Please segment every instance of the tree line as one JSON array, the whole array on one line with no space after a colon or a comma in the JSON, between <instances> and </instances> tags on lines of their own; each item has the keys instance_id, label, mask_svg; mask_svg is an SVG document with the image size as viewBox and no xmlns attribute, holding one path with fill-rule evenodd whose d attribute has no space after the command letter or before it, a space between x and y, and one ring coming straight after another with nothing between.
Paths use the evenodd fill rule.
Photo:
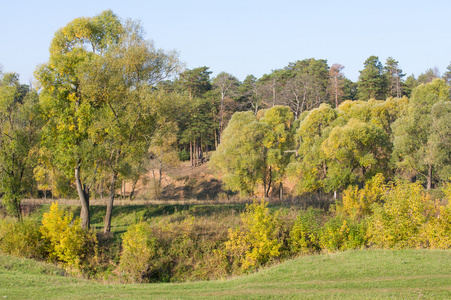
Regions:
<instances>
[{"instance_id":1,"label":"tree line","mask_svg":"<svg viewBox=\"0 0 451 300\"><path fill-rule=\"evenodd\" d=\"M260 183L267 197L275 186L283 196L283 180L288 173L298 178L297 190L299 194L317 190L336 191L381 171L391 176L425 177L429 187L448 176L447 120L448 88L451 66L441 80L437 70L431 68L416 78L412 75L406 78L395 59L389 57L384 66L375 55L367 59L356 83L344 77L342 64L328 65L327 60L310 58L294 62L259 78L249 74L242 82L231 74L223 72L212 78L208 67L185 69L177 52L156 48L153 42L146 39L139 22L121 19L111 11L105 11L96 16L77 18L56 32L50 46L49 61L35 69L35 86L20 84L17 73L0 73L0 192L4 206L19 219L21 214L20 199L37 194L39 190L51 190L55 196L78 196L82 207L81 227L89 228L89 201L92 196L108 194L108 205L104 231L109 233L113 204L119 184L124 180L132 183L131 198L138 179L150 168L154 171L156 187L161 187L161 173L166 166L178 160L189 159L193 167L203 163L209 151L216 150L213 164L225 172L224 181L230 188L250 195Z\"/></svg>"},{"instance_id":2,"label":"tree line","mask_svg":"<svg viewBox=\"0 0 451 300\"><path fill-rule=\"evenodd\" d=\"M211 158L212 164L216 171L223 174L223 181L228 188L246 195L264 194L268 198L271 187L283 197L283 181L290 178L295 184L295 194L300 195L319 192L332 193L342 191L353 185L362 186L376 175L382 173L387 180L400 179L423 182L426 188L430 189L448 181L451 175L450 126L451 115L450 88L443 79L434 79L432 82L418 86L413 90L410 100L406 97L398 98L389 97L385 100L346 100L336 108L324 103L318 107L302 113L297 120L287 106L277 106L259 111L256 116L251 112L238 112L233 115L224 133L222 142Z\"/></svg>"}]
</instances>

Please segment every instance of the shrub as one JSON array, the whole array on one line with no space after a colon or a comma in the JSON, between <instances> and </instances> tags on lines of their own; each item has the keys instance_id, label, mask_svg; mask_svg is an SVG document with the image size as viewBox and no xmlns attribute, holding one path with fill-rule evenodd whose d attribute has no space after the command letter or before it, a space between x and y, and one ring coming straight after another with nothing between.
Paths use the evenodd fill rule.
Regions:
<instances>
[{"instance_id":1,"label":"shrub","mask_svg":"<svg viewBox=\"0 0 451 300\"><path fill-rule=\"evenodd\" d=\"M187 149L182 149L182 150L178 152L178 156L180 161L186 161L190 159L190 155L189 151L185 150Z\"/></svg>"},{"instance_id":2,"label":"shrub","mask_svg":"<svg viewBox=\"0 0 451 300\"><path fill-rule=\"evenodd\" d=\"M245 212L241 215L242 227L235 230L229 229L229 239L226 243L226 249L233 259L236 259L242 270L250 270L260 266L275 258L280 256L280 249L282 245L277 239L280 226L278 216L270 213L266 202L263 200L259 203L255 200L252 205L247 205Z\"/></svg>"},{"instance_id":3,"label":"shrub","mask_svg":"<svg viewBox=\"0 0 451 300\"><path fill-rule=\"evenodd\" d=\"M36 222L26 219L20 222L12 219L5 219L0 222L0 251L6 254L19 257L23 257L37 259L43 259L45 254L44 248L44 244L42 240L42 236L39 230L39 226Z\"/></svg>"},{"instance_id":4,"label":"shrub","mask_svg":"<svg viewBox=\"0 0 451 300\"><path fill-rule=\"evenodd\" d=\"M211 216L207 217L200 216L195 218L185 210L155 224L141 223L129 228L123 237L123 248L118 270L127 282L160 282L216 279L228 275L229 265L224 249L224 243L227 238L227 229L223 222L230 222L230 216L225 215L220 218L216 217L213 221Z\"/></svg>"},{"instance_id":5,"label":"shrub","mask_svg":"<svg viewBox=\"0 0 451 300\"><path fill-rule=\"evenodd\" d=\"M357 187L350 187L344 191L341 203L337 207L338 213L349 217L355 220L364 218L364 217L372 214L372 203L383 203L388 186L384 182L383 174L379 173L366 183L364 188L360 189Z\"/></svg>"},{"instance_id":6,"label":"shrub","mask_svg":"<svg viewBox=\"0 0 451 300\"><path fill-rule=\"evenodd\" d=\"M451 248L451 203L446 206L437 206L434 214L429 220L422 228L422 234L423 240L427 241L428 248L442 249L446 249Z\"/></svg>"},{"instance_id":7,"label":"shrub","mask_svg":"<svg viewBox=\"0 0 451 300\"><path fill-rule=\"evenodd\" d=\"M122 247L122 251L120 259L119 271L121 272L121 275L127 276L127 279L133 282L142 282L148 271L149 271L151 260L155 255L156 251L155 244L155 238L151 238L151 231L148 224L144 222L137 223L139 224L131 226L123 236Z\"/></svg>"},{"instance_id":8,"label":"shrub","mask_svg":"<svg viewBox=\"0 0 451 300\"><path fill-rule=\"evenodd\" d=\"M434 210L434 204L419 183L401 183L392 186L386 196L386 201L383 205L379 204L374 204L373 209L374 214L369 220L369 228L368 233L369 241L376 246L384 248L398 248L427 247L426 241L422 232L425 225L433 216Z\"/></svg>"},{"instance_id":9,"label":"shrub","mask_svg":"<svg viewBox=\"0 0 451 300\"><path fill-rule=\"evenodd\" d=\"M361 248L366 244L366 229L365 222L360 222L337 215L328 220L320 232L319 244L322 249L329 251L345 250Z\"/></svg>"},{"instance_id":10,"label":"shrub","mask_svg":"<svg viewBox=\"0 0 451 300\"><path fill-rule=\"evenodd\" d=\"M307 211L301 212L297 218L290 232L288 241L290 249L293 254L299 254L297 253L306 254L315 252L320 250L319 241L319 236L321 225L321 218L323 215L323 211L318 209L313 209L311 206Z\"/></svg>"},{"instance_id":11,"label":"shrub","mask_svg":"<svg viewBox=\"0 0 451 300\"><path fill-rule=\"evenodd\" d=\"M52 203L49 213L44 213L40 231L45 242L47 254L50 260L55 261L61 261L70 267L74 267L78 269L88 266L90 258L95 257L97 253L97 239L94 233L81 228L79 218L73 219L73 215L63 210L60 210L57 203Z\"/></svg>"}]
</instances>

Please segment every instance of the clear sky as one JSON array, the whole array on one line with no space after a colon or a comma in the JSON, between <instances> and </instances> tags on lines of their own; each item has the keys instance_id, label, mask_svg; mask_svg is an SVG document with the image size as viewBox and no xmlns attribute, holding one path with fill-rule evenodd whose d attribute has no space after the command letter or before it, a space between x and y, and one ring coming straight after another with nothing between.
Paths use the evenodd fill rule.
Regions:
<instances>
[{"instance_id":1,"label":"clear sky","mask_svg":"<svg viewBox=\"0 0 451 300\"><path fill-rule=\"evenodd\" d=\"M75 18L94 16L105 10L110 9L121 18L140 20L147 34L147 38L153 40L157 48L177 50L188 68L207 66L215 75L223 71L230 73L242 80L250 73L258 77L275 69L284 68L288 63L308 58L327 59L329 65L339 63L345 66L344 73L349 79L356 81L366 59L372 55L377 55L383 64L389 55L397 60L404 73L418 75L427 69L437 67L443 73L451 60L451 0L445 0L381 0L375 1L355 0L279 0L275 1L239 0L218 1L212 0L147 0L109 0L36 1L10 0L0 0L0 62L5 72L18 72L22 82L27 83L33 78L33 72L37 65L48 61L48 48L55 32Z\"/></svg>"}]
</instances>

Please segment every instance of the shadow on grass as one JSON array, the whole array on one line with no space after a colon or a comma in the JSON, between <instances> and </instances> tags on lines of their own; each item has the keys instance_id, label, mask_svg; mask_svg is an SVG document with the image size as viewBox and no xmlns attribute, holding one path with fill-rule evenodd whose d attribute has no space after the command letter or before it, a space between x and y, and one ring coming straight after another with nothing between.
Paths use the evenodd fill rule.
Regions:
<instances>
[{"instance_id":1,"label":"shadow on grass","mask_svg":"<svg viewBox=\"0 0 451 300\"><path fill-rule=\"evenodd\" d=\"M170 204L140 205L118 206L113 207L112 216L113 219L125 216L135 216L135 220L131 217L129 221L138 221L141 219L147 220L152 218L177 214L185 214L196 217L201 216L205 216L207 217L216 214L228 213L234 211L240 213L244 211L247 204L252 202L248 201L249 202L224 204ZM90 206L91 224L103 224L106 211L106 206L93 205ZM290 203L274 201L268 203L268 208L272 210L277 210L290 207L295 207L304 208L305 203ZM74 206L69 209L75 216L80 214L80 206Z\"/></svg>"}]
</instances>

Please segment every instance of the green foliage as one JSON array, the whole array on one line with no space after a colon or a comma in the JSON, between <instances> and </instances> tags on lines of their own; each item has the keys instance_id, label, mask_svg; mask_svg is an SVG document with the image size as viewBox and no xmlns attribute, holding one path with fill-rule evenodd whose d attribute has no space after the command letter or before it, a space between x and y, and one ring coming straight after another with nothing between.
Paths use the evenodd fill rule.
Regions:
<instances>
[{"instance_id":1,"label":"green foliage","mask_svg":"<svg viewBox=\"0 0 451 300\"><path fill-rule=\"evenodd\" d=\"M58 204L53 202L48 213L44 213L42 223L40 230L46 246L46 251L49 259L53 261L60 261L70 267L79 268L85 267L89 264L89 260L95 258L97 251L97 239L94 233L81 228L77 217L74 221L72 214L58 208Z\"/></svg>"},{"instance_id":2,"label":"green foliage","mask_svg":"<svg viewBox=\"0 0 451 300\"><path fill-rule=\"evenodd\" d=\"M26 219L20 222L16 220L6 219L0 220L0 252L13 256L37 259L42 259L44 256L44 245L38 223L32 220Z\"/></svg>"},{"instance_id":3,"label":"green foliage","mask_svg":"<svg viewBox=\"0 0 451 300\"><path fill-rule=\"evenodd\" d=\"M270 213L266 202L262 200L259 204L256 200L251 204L246 206L246 211L241 215L242 225L239 229L229 230L229 239L226 243L227 252L235 259L243 271L252 270L280 256L280 252L281 244L278 240L278 234L280 223L278 216Z\"/></svg>"},{"instance_id":4,"label":"green foliage","mask_svg":"<svg viewBox=\"0 0 451 300\"><path fill-rule=\"evenodd\" d=\"M227 188L245 194L254 194L257 185L263 185L264 191L264 195L268 196L270 190L273 183L277 182L281 183L285 173L285 168L289 161L289 155L284 151L291 143L291 126L293 119L293 115L287 107L279 106L275 106L272 108L264 111L260 111L257 117L250 112L238 112L233 115L228 126L224 131L221 143L216 152L212 155L211 162L214 169L223 174L223 180Z\"/></svg>"},{"instance_id":5,"label":"green foliage","mask_svg":"<svg viewBox=\"0 0 451 300\"><path fill-rule=\"evenodd\" d=\"M392 133L391 126L402 112L408 101L406 98L390 98L385 101L374 100L364 101L344 101L337 109L333 109L328 105L323 105L309 112L307 116L300 122L295 138L298 144L297 157L293 159L288 168L289 175L296 180L295 192L300 195L321 190L328 192L345 189L350 185L361 183L371 178L378 173L382 173L387 177L392 176L392 171L390 161L392 150Z\"/></svg>"},{"instance_id":6,"label":"green foliage","mask_svg":"<svg viewBox=\"0 0 451 300\"><path fill-rule=\"evenodd\" d=\"M373 215L369 220L369 226L368 231L369 241L378 247L387 248L404 248L427 247L426 241L422 237L422 228L433 216L434 207L433 203L422 187L419 183L403 183L399 182L391 187L385 196L385 202L382 204L374 204L373 209Z\"/></svg>"},{"instance_id":7,"label":"green foliage","mask_svg":"<svg viewBox=\"0 0 451 300\"><path fill-rule=\"evenodd\" d=\"M380 100L385 98L387 87L387 82L386 78L383 74L383 70L382 65L377 56L370 56L364 63L364 69L360 73L358 83L358 96L360 100L378 99Z\"/></svg>"},{"instance_id":8,"label":"green foliage","mask_svg":"<svg viewBox=\"0 0 451 300\"><path fill-rule=\"evenodd\" d=\"M358 222L340 215L336 215L328 220L321 229L319 243L321 249L326 250L330 252L347 250L352 249L358 249L364 247L366 243L366 224L363 222Z\"/></svg>"},{"instance_id":9,"label":"green foliage","mask_svg":"<svg viewBox=\"0 0 451 300\"><path fill-rule=\"evenodd\" d=\"M188 161L190 159L190 155L188 150L184 149L182 149L182 150L178 152L178 156L180 161Z\"/></svg>"},{"instance_id":10,"label":"green foliage","mask_svg":"<svg viewBox=\"0 0 451 300\"><path fill-rule=\"evenodd\" d=\"M281 95L283 103L289 107L297 119L303 111L308 110L327 101L327 90L330 78L329 75L329 67L326 60L310 58L291 63L282 70L277 70L273 73L279 73L278 76L281 82Z\"/></svg>"},{"instance_id":11,"label":"green foliage","mask_svg":"<svg viewBox=\"0 0 451 300\"><path fill-rule=\"evenodd\" d=\"M151 238L151 231L148 223L142 222L137 224L130 226L122 238L122 251L120 259L119 271L121 272L121 276L126 276L133 282L142 282L147 272L148 272L153 259L156 253L155 244L155 238Z\"/></svg>"},{"instance_id":12,"label":"green foliage","mask_svg":"<svg viewBox=\"0 0 451 300\"><path fill-rule=\"evenodd\" d=\"M337 119L337 112L328 105L323 104L318 108L312 109L300 123L296 133L295 139L299 142L298 147L298 155L297 159L291 162L289 167L289 171L290 176L296 178L296 193L299 194L309 193L323 187L323 180L326 175L324 166L326 162L321 147L322 142L326 139L330 130L329 126Z\"/></svg>"},{"instance_id":13,"label":"green foliage","mask_svg":"<svg viewBox=\"0 0 451 300\"><path fill-rule=\"evenodd\" d=\"M56 32L51 44L49 62L37 69L36 76L41 88L40 98L46 123L44 127L42 145L47 149L43 152L51 157L47 160L68 178L73 179L82 205L81 216L81 225L85 228L89 227L89 204L90 188L96 180L99 173L107 173L111 179L110 206L113 202L115 181L119 175L136 181L143 169L139 167L146 156L147 148L155 128L154 120L158 119L163 123L167 114L160 119L156 96L149 90L158 82L177 73L179 64L176 52L156 49L153 43L144 39L142 28L134 21L123 22L110 11L105 11L93 18L77 18ZM110 213L106 219L105 232L109 231Z\"/></svg>"},{"instance_id":14,"label":"green foliage","mask_svg":"<svg viewBox=\"0 0 451 300\"><path fill-rule=\"evenodd\" d=\"M210 75L212 72L208 70L210 68L205 66L192 69L188 69L179 74L179 78L174 83L175 87L180 91L187 91L190 98L202 97L207 91L211 90L212 86L210 80Z\"/></svg>"},{"instance_id":15,"label":"green foliage","mask_svg":"<svg viewBox=\"0 0 451 300\"><path fill-rule=\"evenodd\" d=\"M319 245L320 231L323 222L324 212L320 210L309 207L309 209L300 213L295 222L289 234L289 238L288 243L292 254L308 254L316 252L321 250Z\"/></svg>"},{"instance_id":16,"label":"green foliage","mask_svg":"<svg viewBox=\"0 0 451 300\"><path fill-rule=\"evenodd\" d=\"M391 150L391 145L388 134L384 130L377 126L370 123L365 123L355 119L351 119L345 126L341 127L337 126L331 132L328 138L323 142L321 146L325 156L330 162L328 165L328 178L325 182L326 190L336 190L369 178L380 172L387 171Z\"/></svg>"},{"instance_id":17,"label":"green foliage","mask_svg":"<svg viewBox=\"0 0 451 300\"><path fill-rule=\"evenodd\" d=\"M227 275L229 270L227 258L224 252L224 242L227 237L227 231L222 220L201 217L195 218L183 211L181 214L177 214L168 219L153 224L142 222L130 227L123 238L123 248L120 260L119 270L121 274L121 281L134 282L156 282L179 281L220 278Z\"/></svg>"},{"instance_id":18,"label":"green foliage","mask_svg":"<svg viewBox=\"0 0 451 300\"><path fill-rule=\"evenodd\" d=\"M233 115L227 127L224 131L221 143L216 151L211 158L212 167L217 171L223 173L223 181L228 189L241 192L243 194L253 194L257 184L261 183L266 176L266 151L263 142L265 136L267 125L263 123L258 122L252 112L238 112Z\"/></svg>"},{"instance_id":19,"label":"green foliage","mask_svg":"<svg viewBox=\"0 0 451 300\"><path fill-rule=\"evenodd\" d=\"M393 57L388 57L385 64L384 69L384 74L386 78L387 86L387 96L390 97L390 96L400 98L402 94L403 84L402 79L405 75L399 67L398 62Z\"/></svg>"},{"instance_id":20,"label":"green foliage","mask_svg":"<svg viewBox=\"0 0 451 300\"><path fill-rule=\"evenodd\" d=\"M14 73L7 73L3 75L0 73L0 194L3 194L2 201L7 210L8 214L19 219L21 218L21 209L20 202L25 193L30 191L33 184L33 179L32 172L35 161L36 148L39 140L39 133L41 126L41 119L39 109L37 93L32 91L29 86L19 84L19 76Z\"/></svg>"},{"instance_id":21,"label":"green foliage","mask_svg":"<svg viewBox=\"0 0 451 300\"><path fill-rule=\"evenodd\" d=\"M414 89L410 102L403 116L398 119L393 125L394 135L394 145L393 158L399 170L399 174L405 178L409 179L415 176L420 176L426 180L428 189L432 188L432 184L433 180L445 180L450 176L449 163L449 139L448 135L449 121L449 87L442 79L436 79L427 84L423 84Z\"/></svg>"},{"instance_id":22,"label":"green foliage","mask_svg":"<svg viewBox=\"0 0 451 300\"><path fill-rule=\"evenodd\" d=\"M353 220L360 220L372 214L372 205L375 203L384 203L385 195L389 187L384 182L383 174L379 173L365 183L365 186L362 190L357 187L350 186L343 192L342 201L337 204L336 206L338 213L349 217Z\"/></svg>"}]
</instances>

